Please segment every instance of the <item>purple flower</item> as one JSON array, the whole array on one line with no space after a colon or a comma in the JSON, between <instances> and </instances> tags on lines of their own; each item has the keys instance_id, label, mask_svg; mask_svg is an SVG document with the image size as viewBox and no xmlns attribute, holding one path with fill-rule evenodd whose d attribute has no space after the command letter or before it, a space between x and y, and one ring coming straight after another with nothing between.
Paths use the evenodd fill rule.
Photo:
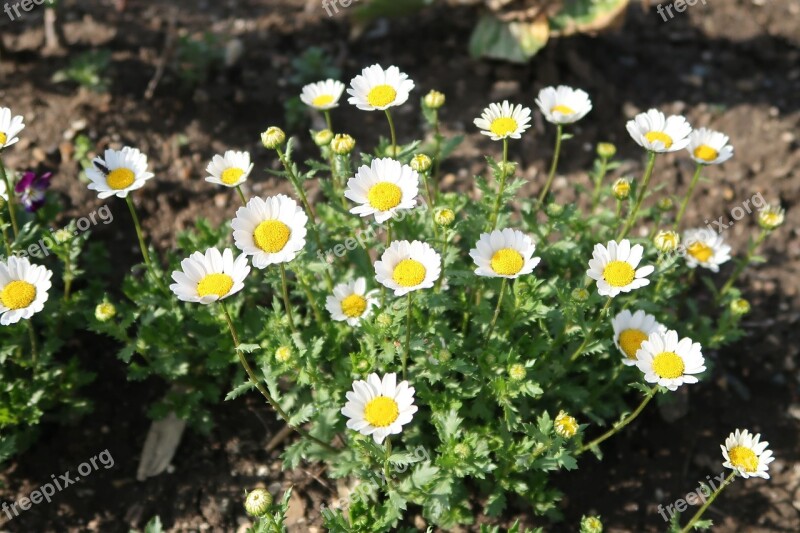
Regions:
<instances>
[{"instance_id":1,"label":"purple flower","mask_svg":"<svg viewBox=\"0 0 800 533\"><path fill-rule=\"evenodd\" d=\"M38 176L35 172L29 171L24 173L22 177L15 187L15 191L26 211L30 212L34 212L41 208L45 203L46 191L49 187L53 174L49 172Z\"/></svg>"}]
</instances>

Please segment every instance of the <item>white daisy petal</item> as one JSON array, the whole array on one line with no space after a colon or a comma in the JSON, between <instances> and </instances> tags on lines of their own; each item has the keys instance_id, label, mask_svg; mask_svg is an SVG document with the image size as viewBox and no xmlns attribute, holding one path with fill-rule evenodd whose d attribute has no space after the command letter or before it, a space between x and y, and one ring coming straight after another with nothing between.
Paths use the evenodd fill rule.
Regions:
<instances>
[{"instance_id":1,"label":"white daisy petal","mask_svg":"<svg viewBox=\"0 0 800 533\"><path fill-rule=\"evenodd\" d=\"M32 264L27 258L12 256L0 262L0 325L10 325L26 319L30 319L34 314L42 310L49 296L49 290L52 286L51 282L52 272L43 266Z\"/></svg>"},{"instance_id":2,"label":"white daisy petal","mask_svg":"<svg viewBox=\"0 0 800 533\"><path fill-rule=\"evenodd\" d=\"M687 337L679 341L677 332L660 328L650 333L646 341L642 342L640 347L636 354L636 365L644 375L647 382L657 383L674 391L681 385L685 383L697 383L697 378L692 374L699 374L705 370L702 353L694 354L692 350L693 343ZM699 365L687 363L694 361L697 356Z\"/></svg>"},{"instance_id":3,"label":"white daisy petal","mask_svg":"<svg viewBox=\"0 0 800 533\"><path fill-rule=\"evenodd\" d=\"M233 252L226 248L222 254L217 248L210 248L203 254L195 252L190 258L183 260L181 264L183 271L173 271L172 278L176 282L169 287L181 301L205 304L209 304L226 298L238 292L244 287L243 282L250 271L250 266L245 262L233 258Z\"/></svg>"},{"instance_id":4,"label":"white daisy petal","mask_svg":"<svg viewBox=\"0 0 800 533\"><path fill-rule=\"evenodd\" d=\"M411 422L417 408L413 403L414 388L408 386L407 380L396 384L396 373L387 374L382 377L374 373L368 376L367 381L358 380L353 383L352 391L346 394L348 401L340 412L348 419L346 424L348 428L358 431L364 435L372 435L376 443L381 444L388 435L399 434L402 430L402 426ZM402 400L398 391L402 391Z\"/></svg>"}]
</instances>

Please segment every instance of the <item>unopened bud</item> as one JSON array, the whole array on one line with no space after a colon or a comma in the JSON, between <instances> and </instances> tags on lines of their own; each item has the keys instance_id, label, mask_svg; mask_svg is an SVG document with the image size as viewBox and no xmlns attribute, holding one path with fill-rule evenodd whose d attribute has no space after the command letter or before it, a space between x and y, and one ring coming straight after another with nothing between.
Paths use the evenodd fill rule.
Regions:
<instances>
[{"instance_id":1,"label":"unopened bud","mask_svg":"<svg viewBox=\"0 0 800 533\"><path fill-rule=\"evenodd\" d=\"M444 94L436 90L432 90L423 98L423 102L425 106L431 109L439 109L445 104L446 98Z\"/></svg>"},{"instance_id":2,"label":"unopened bud","mask_svg":"<svg viewBox=\"0 0 800 533\"><path fill-rule=\"evenodd\" d=\"M432 165L432 161L430 157L424 154L418 154L411 160L410 164L411 168L417 172L425 172L429 170Z\"/></svg>"},{"instance_id":3,"label":"unopened bud","mask_svg":"<svg viewBox=\"0 0 800 533\"><path fill-rule=\"evenodd\" d=\"M680 237L676 232L672 231L660 230L655 236L653 240L655 246L658 251L662 253L669 253L677 249L680 242Z\"/></svg>"},{"instance_id":4,"label":"unopened bud","mask_svg":"<svg viewBox=\"0 0 800 533\"><path fill-rule=\"evenodd\" d=\"M615 181L612 187L613 193L615 197L619 200L624 200L628 198L630 194L631 186L630 181L625 178L620 178Z\"/></svg>"},{"instance_id":5,"label":"unopened bud","mask_svg":"<svg viewBox=\"0 0 800 533\"><path fill-rule=\"evenodd\" d=\"M321 147L329 145L333 139L334 136L330 129L324 129L313 133L313 139L316 145Z\"/></svg>"},{"instance_id":6,"label":"unopened bud","mask_svg":"<svg viewBox=\"0 0 800 533\"><path fill-rule=\"evenodd\" d=\"M330 145L333 152L338 155L346 155L352 152L355 146L356 141L353 137L347 134L336 134L332 140Z\"/></svg>"},{"instance_id":7,"label":"unopened bud","mask_svg":"<svg viewBox=\"0 0 800 533\"><path fill-rule=\"evenodd\" d=\"M782 225L785 219L785 211L780 207L767 206L758 213L758 223L764 230L771 231Z\"/></svg>"},{"instance_id":8,"label":"unopened bud","mask_svg":"<svg viewBox=\"0 0 800 533\"><path fill-rule=\"evenodd\" d=\"M271 493L265 489L259 489L261 488L253 490L247 494L244 506L247 513L252 516L257 517L263 517L269 511L273 501Z\"/></svg>"},{"instance_id":9,"label":"unopened bud","mask_svg":"<svg viewBox=\"0 0 800 533\"><path fill-rule=\"evenodd\" d=\"M596 148L598 156L605 159L610 159L615 155L617 150L615 144L602 142L598 144Z\"/></svg>"},{"instance_id":10,"label":"unopened bud","mask_svg":"<svg viewBox=\"0 0 800 533\"><path fill-rule=\"evenodd\" d=\"M434 215L434 219L435 223L441 226L445 227L449 226L454 222L455 218L455 212L451 209L447 208L443 208L436 211Z\"/></svg>"},{"instance_id":11,"label":"unopened bud","mask_svg":"<svg viewBox=\"0 0 800 533\"><path fill-rule=\"evenodd\" d=\"M271 150L276 149L283 145L286 139L286 136L283 130L277 127L271 127L261 134L261 140L264 147Z\"/></svg>"}]
</instances>

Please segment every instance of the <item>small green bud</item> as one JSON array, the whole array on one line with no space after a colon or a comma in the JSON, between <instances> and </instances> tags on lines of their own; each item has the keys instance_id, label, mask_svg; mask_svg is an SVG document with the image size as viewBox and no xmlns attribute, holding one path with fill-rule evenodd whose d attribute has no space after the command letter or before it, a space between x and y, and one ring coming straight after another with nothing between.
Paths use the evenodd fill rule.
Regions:
<instances>
[{"instance_id":1,"label":"small green bud","mask_svg":"<svg viewBox=\"0 0 800 533\"><path fill-rule=\"evenodd\" d=\"M615 145L611 143L601 142L596 146L597 155L602 158L607 159L613 158L617 151L617 150Z\"/></svg>"},{"instance_id":2,"label":"small green bud","mask_svg":"<svg viewBox=\"0 0 800 533\"><path fill-rule=\"evenodd\" d=\"M391 326L393 322L392 318L389 314L385 313L381 313L381 314L377 316L376 321L379 327L384 328L382 329L387 329Z\"/></svg>"},{"instance_id":3,"label":"small green bud","mask_svg":"<svg viewBox=\"0 0 800 533\"><path fill-rule=\"evenodd\" d=\"M275 353L275 358L278 362L285 363L291 359L292 355L292 351L290 347L286 346L280 346Z\"/></svg>"},{"instance_id":4,"label":"small green bud","mask_svg":"<svg viewBox=\"0 0 800 533\"><path fill-rule=\"evenodd\" d=\"M583 516L581 520L580 533L602 533L603 527L602 523L598 517L587 517Z\"/></svg>"},{"instance_id":5,"label":"small green bud","mask_svg":"<svg viewBox=\"0 0 800 533\"><path fill-rule=\"evenodd\" d=\"M347 134L336 134L331 141L331 148L334 153L338 155L346 155L352 152L355 146L356 142L354 138Z\"/></svg>"},{"instance_id":6,"label":"small green bud","mask_svg":"<svg viewBox=\"0 0 800 533\"><path fill-rule=\"evenodd\" d=\"M745 299L740 298L732 301L730 305L731 312L736 315L744 315L750 312L751 307L749 302Z\"/></svg>"},{"instance_id":7,"label":"small green bud","mask_svg":"<svg viewBox=\"0 0 800 533\"><path fill-rule=\"evenodd\" d=\"M501 171L503 171L507 179L508 178L512 177L516 174L517 164L513 162L506 162L504 165L501 161L499 164Z\"/></svg>"},{"instance_id":8,"label":"small green bud","mask_svg":"<svg viewBox=\"0 0 800 533\"><path fill-rule=\"evenodd\" d=\"M470 456L471 452L470 446L465 443L457 443L453 448L454 454L461 459L466 459Z\"/></svg>"},{"instance_id":9,"label":"small green bud","mask_svg":"<svg viewBox=\"0 0 800 533\"><path fill-rule=\"evenodd\" d=\"M432 165L432 161L430 157L425 154L418 154L411 160L410 164L411 168L417 172L425 172L429 170Z\"/></svg>"},{"instance_id":10,"label":"small green bud","mask_svg":"<svg viewBox=\"0 0 800 533\"><path fill-rule=\"evenodd\" d=\"M785 213L784 208L771 206L768 205L758 213L758 222L761 227L767 231L771 231L781 226L785 219Z\"/></svg>"},{"instance_id":11,"label":"small green bud","mask_svg":"<svg viewBox=\"0 0 800 533\"><path fill-rule=\"evenodd\" d=\"M441 208L435 212L434 217L435 223L441 226L445 227L450 226L454 222L455 218L455 213L452 209L446 208Z\"/></svg>"},{"instance_id":12,"label":"small green bud","mask_svg":"<svg viewBox=\"0 0 800 533\"><path fill-rule=\"evenodd\" d=\"M282 129L273 126L269 128L261 134L261 140L264 147L271 150L276 149L283 145L286 139L286 135Z\"/></svg>"},{"instance_id":13,"label":"small green bud","mask_svg":"<svg viewBox=\"0 0 800 533\"><path fill-rule=\"evenodd\" d=\"M517 382L524 380L526 376L527 372L525 366L518 363L511 366L508 371L510 379Z\"/></svg>"},{"instance_id":14,"label":"small green bud","mask_svg":"<svg viewBox=\"0 0 800 533\"><path fill-rule=\"evenodd\" d=\"M446 98L444 94L436 90L432 90L423 98L423 102L425 106L431 109L438 109L442 107L446 102Z\"/></svg>"},{"instance_id":15,"label":"small green bud","mask_svg":"<svg viewBox=\"0 0 800 533\"><path fill-rule=\"evenodd\" d=\"M660 230L655 236L653 240L655 246L658 251L662 253L669 253L677 249L680 242L680 237L676 232L672 231Z\"/></svg>"},{"instance_id":16,"label":"small green bud","mask_svg":"<svg viewBox=\"0 0 800 533\"><path fill-rule=\"evenodd\" d=\"M560 204L556 203L547 204L546 209L545 208L546 213L549 218L557 218L563 214L564 210L564 206Z\"/></svg>"},{"instance_id":17,"label":"small green bud","mask_svg":"<svg viewBox=\"0 0 800 533\"><path fill-rule=\"evenodd\" d=\"M73 237L73 233L68 229L62 228L53 233L53 237L58 244L70 241Z\"/></svg>"},{"instance_id":18,"label":"small green bud","mask_svg":"<svg viewBox=\"0 0 800 533\"><path fill-rule=\"evenodd\" d=\"M262 517L268 513L273 502L273 498L270 492L264 489L257 488L248 493L247 493L244 506L247 513L254 517Z\"/></svg>"},{"instance_id":19,"label":"small green bud","mask_svg":"<svg viewBox=\"0 0 800 533\"><path fill-rule=\"evenodd\" d=\"M328 129L324 129L313 133L313 139L316 145L321 147L329 145L332 141L334 137L333 133Z\"/></svg>"},{"instance_id":20,"label":"small green bud","mask_svg":"<svg viewBox=\"0 0 800 533\"><path fill-rule=\"evenodd\" d=\"M660 200L659 201L657 205L659 209L665 212L670 210L673 208L674 204L672 199L668 197L665 197Z\"/></svg>"},{"instance_id":21,"label":"small green bud","mask_svg":"<svg viewBox=\"0 0 800 533\"><path fill-rule=\"evenodd\" d=\"M572 291L571 295L572 299L578 302L584 302L588 300L590 296L589 290L582 288L577 288Z\"/></svg>"},{"instance_id":22,"label":"small green bud","mask_svg":"<svg viewBox=\"0 0 800 533\"><path fill-rule=\"evenodd\" d=\"M631 186L630 181L625 178L620 178L615 181L612 187L613 193L615 197L619 200L623 200L627 199L630 194Z\"/></svg>"},{"instance_id":23,"label":"small green bud","mask_svg":"<svg viewBox=\"0 0 800 533\"><path fill-rule=\"evenodd\" d=\"M115 306L111 303L107 301L104 301L97 305L95 311L95 315L96 319L100 322L106 322L110 320L116 316L116 310Z\"/></svg>"},{"instance_id":24,"label":"small green bud","mask_svg":"<svg viewBox=\"0 0 800 533\"><path fill-rule=\"evenodd\" d=\"M450 351L446 349L442 349L439 353L439 361L444 363L445 362L449 361L452 357L452 355Z\"/></svg>"}]
</instances>

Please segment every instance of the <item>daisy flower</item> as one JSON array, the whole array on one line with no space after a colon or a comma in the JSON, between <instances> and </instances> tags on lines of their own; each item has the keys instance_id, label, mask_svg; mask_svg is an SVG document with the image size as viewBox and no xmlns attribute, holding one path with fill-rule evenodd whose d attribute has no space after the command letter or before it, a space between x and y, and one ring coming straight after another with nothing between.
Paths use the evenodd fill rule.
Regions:
<instances>
[{"instance_id":1,"label":"daisy flower","mask_svg":"<svg viewBox=\"0 0 800 533\"><path fill-rule=\"evenodd\" d=\"M402 296L413 291L433 287L435 281L439 278L441 271L441 257L433 248L426 243L418 241L394 241L383 253L380 260L375 263L376 280L389 289L393 290L396 296Z\"/></svg>"},{"instance_id":2,"label":"daisy flower","mask_svg":"<svg viewBox=\"0 0 800 533\"><path fill-rule=\"evenodd\" d=\"M10 108L0 107L0 150L1 150L17 143L19 139L17 136L25 127L23 116L12 116Z\"/></svg>"},{"instance_id":3,"label":"daisy flower","mask_svg":"<svg viewBox=\"0 0 800 533\"><path fill-rule=\"evenodd\" d=\"M643 247L639 245L631 246L629 240L624 239L620 242L608 241L607 246L597 243L593 251L593 259L589 261L589 268L585 274L596 281L599 295L614 297L623 292L626 292L649 285L649 280L645 278L654 271L654 266L645 266L637 269L643 254Z\"/></svg>"},{"instance_id":4,"label":"daisy flower","mask_svg":"<svg viewBox=\"0 0 800 533\"><path fill-rule=\"evenodd\" d=\"M307 216L294 200L283 194L263 199L254 196L245 206L238 209L232 223L233 234L235 246L252 258L253 266L262 269L272 264L291 262L305 246Z\"/></svg>"},{"instance_id":5,"label":"daisy flower","mask_svg":"<svg viewBox=\"0 0 800 533\"><path fill-rule=\"evenodd\" d=\"M768 465L775 460L771 450L767 450L769 443L765 441L760 441L761 434L752 435L748 430L736 430L725 440L725 446L721 445L722 454L725 459L723 466L736 471L744 478L755 477L770 478L768 471Z\"/></svg>"},{"instance_id":6,"label":"daisy flower","mask_svg":"<svg viewBox=\"0 0 800 533\"><path fill-rule=\"evenodd\" d=\"M691 384L699 381L693 374L698 374L706 370L700 344L686 337L680 340L676 331L670 330L665 332L661 331L655 331L643 342L636 354L636 365L644 374L644 379L649 383L656 383L673 391L685 383Z\"/></svg>"},{"instance_id":7,"label":"daisy flower","mask_svg":"<svg viewBox=\"0 0 800 533\"><path fill-rule=\"evenodd\" d=\"M382 223L390 219L398 210L415 208L419 189L419 174L410 167L390 158L373 159L370 166L361 166L354 177L348 180L345 197L360 205L351 209L350 213L366 217L374 214L376 222Z\"/></svg>"},{"instance_id":8,"label":"daisy flower","mask_svg":"<svg viewBox=\"0 0 800 533\"><path fill-rule=\"evenodd\" d=\"M333 289L333 295L327 297L326 302L326 308L331 315L333 320L338 321L346 321L351 326L357 326L360 321L370 315L372 306L379 306L378 299L374 297L377 291L366 292L366 282L365 278L361 277L356 280L345 283L339 284Z\"/></svg>"},{"instance_id":9,"label":"daisy flower","mask_svg":"<svg viewBox=\"0 0 800 533\"><path fill-rule=\"evenodd\" d=\"M152 179L155 175L147 170L148 163L147 156L143 154L137 149L129 147L125 147L119 151L111 149L106 150L103 157L98 157L93 160L93 166L86 170L86 175L91 182L88 186L89 190L97 190L99 198L104 199L115 195L120 198L126 198L129 192L136 190L144 186L147 180Z\"/></svg>"},{"instance_id":10,"label":"daisy flower","mask_svg":"<svg viewBox=\"0 0 800 533\"><path fill-rule=\"evenodd\" d=\"M345 85L339 81L331 79L306 85L302 89L300 97L303 103L310 107L323 111L338 107L341 96L345 89Z\"/></svg>"},{"instance_id":11,"label":"daisy flower","mask_svg":"<svg viewBox=\"0 0 800 533\"><path fill-rule=\"evenodd\" d=\"M48 292L51 287L52 272L43 266L31 264L28 259L11 256L5 261L0 261L0 324L5 325L14 324L24 319L29 319L36 313L42 310L48 298Z\"/></svg>"},{"instance_id":12,"label":"daisy flower","mask_svg":"<svg viewBox=\"0 0 800 533\"><path fill-rule=\"evenodd\" d=\"M182 271L173 271L172 278L176 282L169 287L175 295L182 301L195 303L208 304L224 299L242 290L244 286L243 282L251 269L247 262L247 256L241 255L234 260L232 249L226 249L221 253L217 248L210 248L204 253L196 252L181 262Z\"/></svg>"},{"instance_id":13,"label":"daisy flower","mask_svg":"<svg viewBox=\"0 0 800 533\"><path fill-rule=\"evenodd\" d=\"M539 93L535 101L548 122L555 124L570 124L576 122L584 117L592 108L592 104L588 95L585 91L562 85L557 87L547 87L542 89Z\"/></svg>"},{"instance_id":14,"label":"daisy flower","mask_svg":"<svg viewBox=\"0 0 800 533\"><path fill-rule=\"evenodd\" d=\"M402 430L402 426L411 422L414 414L418 409L414 404L414 396L415 390L406 380L396 384L396 373L385 374L382 380L378 374L374 373L369 375L366 381L362 380L354 381L352 391L348 391L346 395L348 401L340 411L347 419L347 427L364 435L371 435L377 444L382 444L386 437L395 434L399 434Z\"/></svg>"},{"instance_id":15,"label":"daisy flower","mask_svg":"<svg viewBox=\"0 0 800 533\"><path fill-rule=\"evenodd\" d=\"M238 186L246 181L254 167L254 163L251 163L250 154L245 151L226 151L224 156L215 155L212 160L208 165L206 171L210 175L205 178L205 181L224 186L233 188Z\"/></svg>"},{"instance_id":16,"label":"daisy flower","mask_svg":"<svg viewBox=\"0 0 800 533\"><path fill-rule=\"evenodd\" d=\"M382 110L401 105L407 101L410 91L414 89L414 82L408 79L407 75L403 73L394 65L385 70L380 65L376 64L363 69L361 74L354 77L347 92L351 97L347 100L350 104L354 105L359 109L367 111Z\"/></svg>"},{"instance_id":17,"label":"daisy flower","mask_svg":"<svg viewBox=\"0 0 800 533\"><path fill-rule=\"evenodd\" d=\"M469 254L477 267L475 273L480 276L514 279L522 275L530 274L540 261L539 257L533 257L536 247L530 237L519 231L510 229L503 229L481 234L475 248L471 250Z\"/></svg>"},{"instance_id":18,"label":"daisy flower","mask_svg":"<svg viewBox=\"0 0 800 533\"><path fill-rule=\"evenodd\" d=\"M699 164L706 165L714 165L723 163L732 157L735 149L729 144L729 137L722 133L705 128L701 128L692 131L689 137L689 142L687 149L692 159Z\"/></svg>"},{"instance_id":19,"label":"daisy flower","mask_svg":"<svg viewBox=\"0 0 800 533\"><path fill-rule=\"evenodd\" d=\"M684 256L688 267L693 268L700 266L715 272L719 272L719 266L730 259L731 246L725 244L722 236L717 233L706 228L686 230L683 235L682 240L685 252Z\"/></svg>"},{"instance_id":20,"label":"daisy flower","mask_svg":"<svg viewBox=\"0 0 800 533\"><path fill-rule=\"evenodd\" d=\"M493 103L487 108L485 108L480 118L476 118L474 121L475 126L482 130L481 133L496 141L508 138L519 139L522 133L530 127L531 110L518 104L513 106L507 100L501 104Z\"/></svg>"},{"instance_id":21,"label":"daisy flower","mask_svg":"<svg viewBox=\"0 0 800 533\"><path fill-rule=\"evenodd\" d=\"M623 363L627 366L632 366L636 364L636 355L643 342L648 339L649 335L657 331L666 332L666 328L657 322L655 317L640 310L632 314L629 310L623 310L612 319L612 325L614 332L614 343L617 348L624 356Z\"/></svg>"},{"instance_id":22,"label":"daisy flower","mask_svg":"<svg viewBox=\"0 0 800 533\"><path fill-rule=\"evenodd\" d=\"M651 109L638 115L626 123L627 130L635 142L647 150L658 153L673 152L681 150L687 147L690 141L689 136L692 130L685 117L676 115L667 117L661 112L655 109Z\"/></svg>"}]
</instances>

